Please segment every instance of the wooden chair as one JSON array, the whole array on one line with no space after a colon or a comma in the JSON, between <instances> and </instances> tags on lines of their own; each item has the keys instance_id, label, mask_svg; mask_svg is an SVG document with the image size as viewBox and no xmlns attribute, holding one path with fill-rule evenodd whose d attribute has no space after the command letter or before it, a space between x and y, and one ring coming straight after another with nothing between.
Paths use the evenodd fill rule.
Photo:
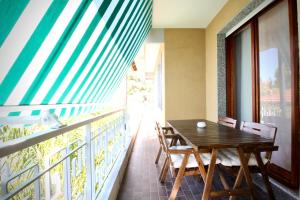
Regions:
<instances>
[{"instance_id":1,"label":"wooden chair","mask_svg":"<svg viewBox=\"0 0 300 200\"><path fill-rule=\"evenodd\" d=\"M219 124L232 128L236 128L237 120L233 119L234 118L225 117L221 117L219 116L218 120L218 124ZM229 189L228 182L227 184L226 179L224 175L221 170L220 166L218 165L216 166L219 171L219 176L223 186L224 186L225 189ZM223 155L222 151L221 149L221 153L218 157L222 159L222 162L226 164L229 163L230 163L230 159ZM232 150L236 150L234 149L229 149Z\"/></svg>"},{"instance_id":2,"label":"wooden chair","mask_svg":"<svg viewBox=\"0 0 300 200\"><path fill-rule=\"evenodd\" d=\"M160 122L156 122L156 124L155 129L158 130L158 129L162 130L162 131L166 138L168 146L173 146L177 144L179 140L181 143L183 143L181 137L177 134L175 134L173 128L171 127L160 127L162 126L158 123ZM162 145L163 145L159 139L160 144L160 146L155 160L155 164L158 164L159 159L161 155L162 149ZM158 131L156 131L158 138L160 137L159 136Z\"/></svg>"},{"instance_id":3,"label":"wooden chair","mask_svg":"<svg viewBox=\"0 0 300 200\"><path fill-rule=\"evenodd\" d=\"M218 120L218 124L220 124L228 127L235 128L236 128L236 126L237 120L227 117L219 117Z\"/></svg>"},{"instance_id":4,"label":"wooden chair","mask_svg":"<svg viewBox=\"0 0 300 200\"><path fill-rule=\"evenodd\" d=\"M157 134L158 140L160 136L159 135L157 130L158 128L162 130L165 135L169 135L166 137L168 137L167 141L168 145L171 145L172 141L171 135L174 135L174 129L173 131L172 127L161 127L159 123L157 121L155 124L155 129ZM161 155L162 148L162 144L160 139L159 141L159 148L156 156L155 163L156 164L157 164Z\"/></svg>"},{"instance_id":5,"label":"wooden chair","mask_svg":"<svg viewBox=\"0 0 300 200\"><path fill-rule=\"evenodd\" d=\"M205 166L209 165L211 158L211 153L201 153L195 152L194 148L190 146L186 145L169 146L167 140L166 136L160 128L156 128L159 136L159 139L162 144L162 149L166 154L166 158L161 171L159 178L160 182L165 182L167 175L169 169L171 169L172 175L176 177L173 188L170 197L170 199L175 199L177 193L181 184L182 178L184 176L190 176L201 175L200 169L204 169L204 165ZM221 162L217 159L217 164ZM184 165L187 167L183 168L183 166Z\"/></svg>"},{"instance_id":6,"label":"wooden chair","mask_svg":"<svg viewBox=\"0 0 300 200\"><path fill-rule=\"evenodd\" d=\"M278 150L278 147L274 147L275 137L276 139L277 128L271 125L266 124L262 124L251 122L241 122L240 129L251 134L255 134L260 135L266 138L270 138L273 140L273 148L262 148L258 147L254 152L248 152L245 157L248 164L249 169L251 173L261 173L267 190L269 195L271 199L275 199L269 180L267 173L266 174L267 165L270 164L272 152ZM235 183L233 187L234 189L240 187L243 177L243 173L240 167L241 166L239 158L239 152L235 149L225 149L219 152L219 158L221 162L221 165L225 166L225 170L230 168L231 173L233 172L237 175ZM233 199L233 197L230 198Z\"/></svg>"}]
</instances>

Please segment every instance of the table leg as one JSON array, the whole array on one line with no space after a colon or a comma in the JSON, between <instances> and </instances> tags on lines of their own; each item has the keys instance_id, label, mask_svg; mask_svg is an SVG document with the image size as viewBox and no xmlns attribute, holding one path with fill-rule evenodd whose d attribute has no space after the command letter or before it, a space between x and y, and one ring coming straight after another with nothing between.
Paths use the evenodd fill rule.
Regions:
<instances>
[{"instance_id":1,"label":"table leg","mask_svg":"<svg viewBox=\"0 0 300 200\"><path fill-rule=\"evenodd\" d=\"M204 165L202 161L198 150L194 150L194 155L198 165L198 168L200 172L200 174L203 180L204 183L206 179L206 171L204 167Z\"/></svg>"},{"instance_id":2,"label":"table leg","mask_svg":"<svg viewBox=\"0 0 300 200\"><path fill-rule=\"evenodd\" d=\"M161 180L163 175L166 167L170 167L168 166L167 165L168 161L168 157L166 157L164 161L163 168L162 166L161 170L159 178L160 182Z\"/></svg>"},{"instance_id":3,"label":"table leg","mask_svg":"<svg viewBox=\"0 0 300 200\"><path fill-rule=\"evenodd\" d=\"M161 155L162 147L160 146L157 156L155 162L155 164L158 164L159 159Z\"/></svg>"},{"instance_id":4,"label":"table leg","mask_svg":"<svg viewBox=\"0 0 300 200\"><path fill-rule=\"evenodd\" d=\"M233 189L237 189L241 184L243 176L243 169L242 165L241 165L239 170L234 184ZM246 154L245 159L245 163L248 163L250 158L250 154ZM232 196L228 199L230 200L234 200L235 198L236 197Z\"/></svg>"},{"instance_id":5,"label":"table leg","mask_svg":"<svg viewBox=\"0 0 300 200\"><path fill-rule=\"evenodd\" d=\"M245 177L247 183L249 188L252 199L256 199L254 191L254 189L251 176L249 170L248 166L248 162L246 162L246 160L244 156L244 152L242 148L240 147L236 150L238 150L239 157L240 159L241 167L243 170Z\"/></svg>"},{"instance_id":6,"label":"table leg","mask_svg":"<svg viewBox=\"0 0 300 200\"><path fill-rule=\"evenodd\" d=\"M169 199L171 200L175 200L177 193L181 184L182 179L184 175L186 166L188 161L189 156L190 156L189 154L185 154L184 158L183 159L182 163L175 180L171 193Z\"/></svg>"},{"instance_id":7,"label":"table leg","mask_svg":"<svg viewBox=\"0 0 300 200\"><path fill-rule=\"evenodd\" d=\"M265 185L269 195L270 200L271 199L275 199L275 198L271 185L269 181L269 177L268 177L265 166L262 161L261 156L259 152L255 152L255 155L258 166L260 169Z\"/></svg>"},{"instance_id":8,"label":"table leg","mask_svg":"<svg viewBox=\"0 0 300 200\"><path fill-rule=\"evenodd\" d=\"M162 169L160 178L160 182L163 183L165 182L168 170L169 170L170 162L170 158L167 157L166 160L166 162L163 168Z\"/></svg>"},{"instance_id":9,"label":"table leg","mask_svg":"<svg viewBox=\"0 0 300 200\"><path fill-rule=\"evenodd\" d=\"M211 160L209 166L206 178L205 180L205 184L203 193L202 200L208 200L208 197L209 199L212 184L214 171L217 157L218 150L217 149L213 149L212 152Z\"/></svg>"},{"instance_id":10,"label":"table leg","mask_svg":"<svg viewBox=\"0 0 300 200\"><path fill-rule=\"evenodd\" d=\"M220 167L217 165L218 173L219 173L219 177L223 186L225 190L229 190L230 188L229 184L228 184L224 175Z\"/></svg>"}]
</instances>

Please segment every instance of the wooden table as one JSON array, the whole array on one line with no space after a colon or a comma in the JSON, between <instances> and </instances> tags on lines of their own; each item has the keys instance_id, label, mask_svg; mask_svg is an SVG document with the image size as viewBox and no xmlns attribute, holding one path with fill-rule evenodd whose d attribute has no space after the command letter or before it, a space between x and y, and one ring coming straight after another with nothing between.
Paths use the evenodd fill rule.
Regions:
<instances>
[{"instance_id":1,"label":"wooden table","mask_svg":"<svg viewBox=\"0 0 300 200\"><path fill-rule=\"evenodd\" d=\"M202 199L208 199L212 193L219 194L238 194L246 191L234 188L218 192L211 192L212 181L217 158L218 150L224 148L236 148L238 151L241 164L240 171L241 174L243 171L248 187L247 191L250 192L252 199L255 199L255 195L251 178L248 167L248 163L250 154L248 153L260 148L260 149L273 147L273 141L254 134L250 134L240 130L231 128L209 121L201 119L197 119L193 120L171 120L167 123L176 130L188 144L192 146L196 151L194 152L204 151L208 150L212 152L211 160L208 169L207 174L202 161L198 153L195 153L195 157L198 163L200 173L205 184ZM185 170L185 166L181 166L175 181L170 197L170 199L175 198L180 184L181 184L182 177L180 177L180 170ZM207 125L206 128L197 128L197 121L205 121ZM260 156L256 162L260 163L261 159Z\"/></svg>"}]
</instances>

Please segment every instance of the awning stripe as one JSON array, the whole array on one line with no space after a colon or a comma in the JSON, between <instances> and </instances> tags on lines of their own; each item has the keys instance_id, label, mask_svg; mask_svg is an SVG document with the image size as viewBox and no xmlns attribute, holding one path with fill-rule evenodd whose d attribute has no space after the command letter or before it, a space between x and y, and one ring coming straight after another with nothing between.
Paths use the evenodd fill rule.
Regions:
<instances>
[{"instance_id":1,"label":"awning stripe","mask_svg":"<svg viewBox=\"0 0 300 200\"><path fill-rule=\"evenodd\" d=\"M126 67L128 68L123 68L123 71L113 79L112 78L109 84L107 85L110 85L106 87L100 92L98 94L95 98L96 98L98 102L103 102L107 99L113 94L112 89L118 87L115 85L120 85L125 76L127 71L130 68ZM128 61L128 62L124 64L125 66L132 62L132 61L134 57L132 56ZM148 31L144 31L144 38L147 35L150 29L150 28L149 29ZM142 39L139 41L141 41L140 45L136 45L136 46L137 51L142 43ZM138 52L136 51L136 53L131 54L134 55ZM107 98L104 99L104 97L108 97ZM151 27L150 25L149 23L149 28L150 26Z\"/></svg>"},{"instance_id":2,"label":"awning stripe","mask_svg":"<svg viewBox=\"0 0 300 200\"><path fill-rule=\"evenodd\" d=\"M16 60L13 64L8 71L8 74L0 78L0 80L3 80L0 86L1 95L0 96L0 105L4 105L7 100L9 96L15 96L11 95L12 91L16 86L19 81L21 83L17 86L22 86L23 83L31 80L27 76L25 81L19 80L28 67L32 60L35 55L41 59L47 56L44 51L38 49L41 49L41 45L49 33L54 24L66 5L67 4L61 3L57 3L57 1L54 1L49 8L41 21L28 41L20 54ZM8 56L7 54L11 55L11 52L3 52L0 54L1 60ZM10 98L6 104L18 105L19 102L15 103L14 98ZM51 37L52 39L52 44L56 44L55 37ZM32 64L38 67L40 62ZM66 17L64 14L63 16L65 19ZM20 31L18 34L20 35ZM38 69L35 70L38 71Z\"/></svg>"},{"instance_id":3,"label":"awning stripe","mask_svg":"<svg viewBox=\"0 0 300 200\"><path fill-rule=\"evenodd\" d=\"M48 73L51 68L51 59L56 57L61 45L63 45L67 35L74 22L80 14L82 9L86 6L86 4L72 3L68 3L62 12L54 25L47 36L36 54L33 58L26 70L23 74L20 80L9 97L6 104L11 104L16 105L18 104L23 105L32 104L31 101L32 98L36 89L40 87L40 83ZM70 9L73 10L75 14L74 13L66 11ZM41 36L37 35L36 34L34 39Z\"/></svg>"},{"instance_id":4,"label":"awning stripe","mask_svg":"<svg viewBox=\"0 0 300 200\"><path fill-rule=\"evenodd\" d=\"M24 116L24 115L28 116L28 113L31 113L31 115L39 115L42 111L53 110L55 110L54 109L59 111L65 108L68 109L72 108L73 107L81 107L85 108L86 107L91 107L99 105L95 103L91 103L89 104L68 104L50 105L41 105L23 106L18 106L20 107L15 106L11 106L3 107L0 111L0 116L7 116L10 114L8 113L13 113L13 116L17 116L20 115ZM15 110L19 110L19 112L14 112Z\"/></svg>"},{"instance_id":5,"label":"awning stripe","mask_svg":"<svg viewBox=\"0 0 300 200\"><path fill-rule=\"evenodd\" d=\"M117 74L119 74L116 79L117 80L111 81L111 82L110 86L105 88L105 90L98 94L101 94L96 98L100 99L97 101L102 102L106 100L103 98L107 97L106 99L110 97L112 95L114 88L117 88L121 83L125 76L126 76L127 72L130 68L124 66L123 71L122 71ZM148 24L147 32L146 30L143 37L140 41L139 44L138 44L133 52L134 53L130 55L130 58L126 64L127 66L131 64L134 58L137 54L139 50L142 45L144 40L150 31L152 26L151 21ZM110 94L106 94L109 93L110 91ZM100 95L101 97L99 97ZM102 99L100 98L102 97Z\"/></svg>"},{"instance_id":6,"label":"awning stripe","mask_svg":"<svg viewBox=\"0 0 300 200\"><path fill-rule=\"evenodd\" d=\"M110 83L109 86L105 87L104 87L103 91L99 92L99 95L96 96L98 102L103 102L111 96L115 88L116 88L120 85L126 74L129 68L128 67L120 68L120 69L124 69L120 72L116 73L116 78L112 79L110 79ZM136 45L136 47L132 54L131 54L130 58L126 64L125 62L125 66L127 66L132 63L133 59L136 55L145 38L149 32L151 28L151 19L148 24L148 27L146 31L145 29L143 36L140 40L138 45ZM104 98L105 97L107 98Z\"/></svg>"},{"instance_id":7,"label":"awning stripe","mask_svg":"<svg viewBox=\"0 0 300 200\"><path fill-rule=\"evenodd\" d=\"M1 70L0 90L5 92L0 95L0 119L3 114L11 116L38 116L45 110L50 110L61 116L69 116L91 111L98 109L105 104L104 99L112 94L123 78L133 59L148 33L151 26L152 6L152 0L127 0L121 1L117 0L107 1L77 0L78 1L56 0L47 4L40 3L39 7L43 7L44 14L34 15L35 27L30 31L23 27L25 34L30 35L23 43L23 47L18 54L11 54L6 56L15 61L8 68L7 72ZM8 23L14 24L10 32L16 30L18 23L25 19L24 14L31 5L31 0L23 8L22 14L11 13L20 16ZM1 34L4 39L3 47L11 36L9 32L8 36ZM8 112L1 108L9 107ZM0 63L2 57L6 57L0 53Z\"/></svg>"},{"instance_id":8,"label":"awning stripe","mask_svg":"<svg viewBox=\"0 0 300 200\"><path fill-rule=\"evenodd\" d=\"M101 82L99 83L98 90L94 90L94 94L93 98L97 100L97 98L95 98L95 95L100 94L102 90L105 85L103 82L103 81L107 81L108 77L107 78L107 73L101 76ZM115 62L111 63L112 66L116 66L115 71L127 61L125 60L121 61L119 58L123 57L120 55L119 54L117 59L113 59L115 60ZM131 37L129 41L128 39L130 45L134 44L136 42L131 39L135 38L138 38L138 35L131 34L135 37ZM125 59L129 54L130 52L128 48L130 47L128 47L122 52L126 52L126 55L124 55ZM133 33L140 33L135 29L134 28L131 32L133 31ZM112 79L116 78L114 76L114 74L111 74L110 78ZM143 29L143 26L138 24L139 25L135 25L135 27L142 27ZM112 69L112 67L110 66L105 69ZM116 61L118 61L120 62L116 63Z\"/></svg>"},{"instance_id":9,"label":"awning stripe","mask_svg":"<svg viewBox=\"0 0 300 200\"><path fill-rule=\"evenodd\" d=\"M14 26L16 22L24 10L27 5L29 1L30 0L20 0L13 2L15 3L14 7L11 3L12 0L3 0L1 1L0 2L0 19L4 19L1 24L0 31L0 47L1 47L8 34L9 34L11 30Z\"/></svg>"},{"instance_id":10,"label":"awning stripe","mask_svg":"<svg viewBox=\"0 0 300 200\"><path fill-rule=\"evenodd\" d=\"M113 94L113 90L119 87L126 76L126 74L129 68L125 68L122 75L121 75L116 78L118 78L117 80L113 80L108 88L103 91L102 92L100 95L98 95L99 102L104 102L111 98L111 97Z\"/></svg>"},{"instance_id":11,"label":"awning stripe","mask_svg":"<svg viewBox=\"0 0 300 200\"><path fill-rule=\"evenodd\" d=\"M88 28L95 18L96 18L98 9L92 4L90 4L80 20L77 18L78 23L72 27L75 27L69 33L67 37L69 38L65 40L64 46L61 45L56 57L51 60L51 65L46 67L49 71L44 79L40 83L40 88L33 92L34 97L31 101L32 104L46 104L49 102L45 98L49 92L53 85L53 80L57 80L58 76L65 76L63 69L70 68L72 66L68 66L67 63L71 58L76 49L79 45L80 41L82 41L84 34L88 32ZM61 66L65 66L63 68Z\"/></svg>"},{"instance_id":12,"label":"awning stripe","mask_svg":"<svg viewBox=\"0 0 300 200\"><path fill-rule=\"evenodd\" d=\"M106 84L104 88L103 86L104 91L102 91L102 90L98 92L98 96L96 97L97 101L101 101L101 97L98 97L102 95L102 96L106 95L106 91L112 88ZM128 62L126 64L125 62L123 66L127 66L132 63L133 58L132 55L134 55L134 50L133 52L132 47L129 51L128 49L127 52L131 52L129 56L126 56L130 59L126 61ZM111 82L111 81L116 80L118 79L117 74L118 75L122 74L119 72L125 69L121 67L120 66L119 71L118 71L114 73L116 76L117 78L109 79L105 79L107 80ZM151 26L151 17L149 17L148 22L148 26ZM139 39L139 41L143 41L143 39L145 39L140 37L144 34L139 34L141 35L140 36L136 38L140 38L142 39ZM145 28L144 35L145 33L147 36L148 33ZM138 42L136 42L136 48L137 46L139 50L138 43ZM126 67L125 68L126 70Z\"/></svg>"},{"instance_id":13,"label":"awning stripe","mask_svg":"<svg viewBox=\"0 0 300 200\"><path fill-rule=\"evenodd\" d=\"M124 73L119 77L118 82L118 83L114 85L115 86L110 88L112 89L108 90L106 89L108 88L103 88L107 90L105 91L101 91L99 94L98 92L99 96L101 93L103 97L105 97L106 98L101 100L99 97L98 98L98 102L105 102L105 100L109 100L110 98L113 94L113 90L116 90L120 85L126 74L126 70L127 72L129 68L128 68L132 62L134 58L138 52L143 42L150 31L152 26L151 22L152 16L151 16L149 17L148 18L148 22L146 23L148 28L146 29L144 29L143 34L140 35L143 37L139 37L140 39L138 44L136 45L135 46L134 51L131 55L131 56L127 61L125 64L125 67L127 63L127 66L127 67L123 68L125 73ZM116 80L114 79L109 79L112 80ZM110 92L108 95L107 92Z\"/></svg>"},{"instance_id":14,"label":"awning stripe","mask_svg":"<svg viewBox=\"0 0 300 200\"><path fill-rule=\"evenodd\" d=\"M116 66L115 71L109 74L106 74L102 75L102 77L99 88L96 93L97 94L101 94L103 89L107 87L107 82L110 80L114 80L114 78L109 78L114 76L114 74L118 74L119 70L122 69L122 63L118 62L120 63L114 63L112 64ZM123 56L126 57L131 53L131 51L134 43L135 45L136 43L136 41L141 37L142 33L142 31L139 32L137 30L133 30L135 31L130 35L132 36L129 41L130 46L126 47L128 48L122 51L127 53ZM141 31L145 27L146 23L145 21L143 26L140 26L140 24L134 26L137 27L142 27ZM113 69L109 67L108 67L107 69ZM98 99L94 97L94 98L98 101ZM126 66L126 60L123 64L125 63ZM149 13L149 9L148 7L148 11ZM134 40L135 38L135 41L131 41ZM137 35L136 35L137 33L139 34ZM121 57L120 54L119 56ZM115 61L117 60L116 58ZM136 34L134 34L135 32Z\"/></svg>"},{"instance_id":15,"label":"awning stripe","mask_svg":"<svg viewBox=\"0 0 300 200\"><path fill-rule=\"evenodd\" d=\"M104 19L105 17L106 16L113 16L115 11L119 9L121 4L122 3L115 4L117 3L111 3L109 4L107 0L106 2L102 4L102 5L99 10L101 11L102 10L104 11L104 13L100 13L101 16L102 14ZM64 68L69 68L73 66L65 66L63 63ZM48 101L44 101L41 103L45 104L49 103ZM85 23L87 23L86 20L81 20ZM107 26L109 23L109 19L107 22ZM105 6L105 8L102 7L104 4ZM112 13L109 11L114 10ZM67 56L67 58L70 58L70 56ZM95 8L94 4L92 7ZM86 14L88 13L90 12L86 12ZM46 87L46 91L48 91L47 89ZM36 102L31 102L34 103ZM100 9L102 8L104 9ZM38 93L37 95L39 95Z\"/></svg>"},{"instance_id":16,"label":"awning stripe","mask_svg":"<svg viewBox=\"0 0 300 200\"><path fill-rule=\"evenodd\" d=\"M65 91L63 95L59 98L58 102L61 103L73 102L73 101L76 96L81 90L85 82L86 84L87 82L89 77L92 76L92 72L95 71L95 63L98 63L102 56L104 51L107 49L105 48L106 42L109 38L109 34L105 34L107 33L107 29L105 27L98 40L95 44L87 58L84 62L81 68L76 75L73 80L77 80L72 82Z\"/></svg>"},{"instance_id":17,"label":"awning stripe","mask_svg":"<svg viewBox=\"0 0 300 200\"><path fill-rule=\"evenodd\" d=\"M93 81L91 80L95 79L92 77L95 77L103 67L103 59L104 61L107 57L107 54L112 51L110 51L111 47L113 47L114 44L112 40L113 37L116 32L116 31L108 29L107 34L106 32L107 40L106 40L101 41L105 44L103 48L98 56L97 60L93 63L92 72L91 70L90 76L86 78L83 85L76 90L79 92L75 92L71 98L71 101L74 102L79 102L78 99L83 95L84 91L85 91L89 88ZM117 17L116 20L112 21L111 19L111 24L112 22L114 26L116 25L119 19ZM119 13L118 17L122 16L120 14L122 13ZM116 17L116 12L115 15Z\"/></svg>"},{"instance_id":18,"label":"awning stripe","mask_svg":"<svg viewBox=\"0 0 300 200\"><path fill-rule=\"evenodd\" d=\"M88 30L83 38L81 42L77 47L66 66L64 67L64 71L60 75L56 81L53 85L51 89L48 93L43 102L52 102L54 101L50 101L52 96L56 94L55 93L60 86L61 84L65 84L64 88L66 87L67 83L63 82L63 79L70 74L66 74L72 69L72 65L74 69L74 65L73 65L76 59L80 57L80 53L82 53L84 47L87 43L88 40L98 24L100 20L100 16L98 15L96 15ZM128 4L125 10L122 14L122 16L126 14L128 7L130 7L130 4ZM83 61L83 59L81 59L81 64ZM69 82L70 80L72 78L69 78ZM75 73L72 74L75 75ZM68 78L64 79L67 80L67 79Z\"/></svg>"},{"instance_id":19,"label":"awning stripe","mask_svg":"<svg viewBox=\"0 0 300 200\"><path fill-rule=\"evenodd\" d=\"M100 35L105 27L105 18L99 22L91 37L87 43L83 50L78 57L76 61L72 67L70 71L66 76L63 81L59 86L56 93L51 97L50 103L62 103L68 93L70 92L71 88L73 88L80 84L83 80L81 78L86 73L84 72L88 70L87 64L95 53L96 49L99 45L99 44L103 37L103 35ZM104 18L102 16L98 15L100 18Z\"/></svg>"},{"instance_id":20,"label":"awning stripe","mask_svg":"<svg viewBox=\"0 0 300 200\"><path fill-rule=\"evenodd\" d=\"M34 95L36 95L41 86L43 81L47 78L50 71L53 67L54 64L59 57L62 53L72 36L79 23L82 19L85 13L88 13L85 11L89 11L89 6L91 2L89 1L83 1L84 3L80 5L79 9L78 9L65 30L63 34L48 58L43 66L35 77L35 79L28 90L27 91L25 95L22 99L20 103L21 105L25 105L29 102L32 104L38 104L41 102L32 102Z\"/></svg>"},{"instance_id":21,"label":"awning stripe","mask_svg":"<svg viewBox=\"0 0 300 200\"><path fill-rule=\"evenodd\" d=\"M46 2L44 3L38 0L34 0L29 2L25 9L19 17L15 20L16 14L9 12L12 10L5 8L9 5L3 7L1 6L1 13L0 17L1 21L0 33L0 37L4 39L2 42L0 50L0 63L1 68L0 73L0 83L1 83L11 67L26 44L26 43L31 36L40 20L41 20L45 12L48 8L52 2ZM6 4L11 5L12 9L15 9L16 5L11 3L11 0L5 0ZM13 27L6 29L5 24L10 23ZM24 32L24 28L28 29ZM20 36L20 31L22 33ZM6 55L2 57L1 55Z\"/></svg>"},{"instance_id":22,"label":"awning stripe","mask_svg":"<svg viewBox=\"0 0 300 200\"><path fill-rule=\"evenodd\" d=\"M136 9L138 5L138 3L137 1L133 8L125 17L125 19L123 16L120 18L124 18L120 27L120 29L114 29L111 35L113 36L111 40L109 42L109 46L106 48L110 50L111 51L106 51L103 56L102 58L104 58L104 61L99 61L98 65L101 64L102 64L100 71L101 72L96 73L97 77L100 75L103 70L103 69L107 68L107 64L110 63L116 53L116 49L117 51L119 47L120 46L119 41L123 41L123 37L126 35L122 34L128 32L123 30L129 28L128 21L129 23L128 17L137 18L131 13L133 12L140 9ZM87 88L87 89L81 96L79 95L77 96L75 101L82 101L82 96L87 96L87 93L91 91L91 88L94 88L96 83L95 78L94 80L89 83L91 83ZM114 48L111 50L109 49ZM121 22L120 20L119 23Z\"/></svg>"},{"instance_id":23,"label":"awning stripe","mask_svg":"<svg viewBox=\"0 0 300 200\"><path fill-rule=\"evenodd\" d=\"M103 86L102 82L103 80L106 76L107 71L114 69L117 69L119 65L119 63L116 64L117 61L121 62L123 58L125 58L127 57L118 52L128 52L127 49L123 49L126 47L128 47L128 45L131 45L133 41L132 40L133 37L128 37L136 34L133 33L137 33L134 31L137 31L138 27L140 27L140 22L142 21L141 14L143 14L143 12L141 12L136 18L140 20L135 21L135 22L132 27L131 31L127 31L127 33L125 36L126 39L123 39L121 44L120 46L114 54L111 62L109 59L109 61L105 60L104 66L102 68L97 74L98 74L96 78L94 78L92 82L95 83L94 87L92 85L89 85L89 91L85 91L84 94L85 94L87 98L91 91L100 92L95 89L95 87L98 88L99 88ZM87 100L82 98L78 101L80 102L84 102ZM91 102L91 100L86 101L89 102ZM139 22L138 24L136 23ZM117 56L118 54L118 58Z\"/></svg>"},{"instance_id":24,"label":"awning stripe","mask_svg":"<svg viewBox=\"0 0 300 200\"><path fill-rule=\"evenodd\" d=\"M57 94L61 94L60 93L59 89L64 88L66 88L71 79L72 74L74 74L75 68L77 68L81 65L77 63L83 63L83 58L85 57L89 50L91 45L89 45L97 39L94 35L98 33L96 29L99 23L101 18L100 16L96 14L94 18L90 24L87 30L79 43L75 49L73 53L60 74L59 75L45 97L42 102L47 102L51 103L51 99Z\"/></svg>"},{"instance_id":25,"label":"awning stripe","mask_svg":"<svg viewBox=\"0 0 300 200\"><path fill-rule=\"evenodd\" d=\"M99 96L101 94L105 94L101 91L103 90L99 91L99 90L96 92L95 93L96 89L95 91L94 89L94 93L98 94L96 95ZM116 77L111 76L110 79L112 79L112 80ZM126 51L122 51L125 52L131 52L127 50L124 50ZM96 101L100 101L95 97L94 99L96 99ZM115 66L119 66L117 63ZM126 57L126 56L125 55L125 57ZM108 66L108 68L109 68L109 67ZM114 78L111 78L112 77ZM104 77L104 79L105 79L105 78Z\"/></svg>"}]
</instances>

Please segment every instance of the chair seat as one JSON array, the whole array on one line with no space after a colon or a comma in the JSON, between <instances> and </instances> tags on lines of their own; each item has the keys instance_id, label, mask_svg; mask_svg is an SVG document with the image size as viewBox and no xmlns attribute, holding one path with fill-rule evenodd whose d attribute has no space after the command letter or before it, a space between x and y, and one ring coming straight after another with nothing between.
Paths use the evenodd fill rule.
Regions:
<instances>
[{"instance_id":1,"label":"chair seat","mask_svg":"<svg viewBox=\"0 0 300 200\"><path fill-rule=\"evenodd\" d=\"M168 148L171 150L180 150L191 149L192 147L188 145L175 145L177 146L172 146Z\"/></svg>"},{"instance_id":2,"label":"chair seat","mask_svg":"<svg viewBox=\"0 0 300 200\"><path fill-rule=\"evenodd\" d=\"M171 159L174 168L180 168L184 157L184 154L171 154ZM188 160L188 162L186 168L194 168L198 167L198 164L196 160L194 155L192 154L191 154ZM209 165L211 158L211 153L200 153L201 160L203 161L204 165ZM182 150L190 148L193 148L189 146L173 146L169 148L171 149ZM218 160L217 158L216 163L219 164L220 162L219 158Z\"/></svg>"},{"instance_id":3,"label":"chair seat","mask_svg":"<svg viewBox=\"0 0 300 200\"><path fill-rule=\"evenodd\" d=\"M221 164L225 166L231 167L234 166L241 166L239 157L238 153L236 149L224 149L219 151L218 156L219 159ZM258 166L256 159L254 154L251 154L248 164L248 166ZM262 158L263 165L264 163L265 165L268 161L268 159L264 158Z\"/></svg>"},{"instance_id":4,"label":"chair seat","mask_svg":"<svg viewBox=\"0 0 300 200\"><path fill-rule=\"evenodd\" d=\"M168 145L171 144L172 139L171 138L167 138L166 141Z\"/></svg>"}]
</instances>

